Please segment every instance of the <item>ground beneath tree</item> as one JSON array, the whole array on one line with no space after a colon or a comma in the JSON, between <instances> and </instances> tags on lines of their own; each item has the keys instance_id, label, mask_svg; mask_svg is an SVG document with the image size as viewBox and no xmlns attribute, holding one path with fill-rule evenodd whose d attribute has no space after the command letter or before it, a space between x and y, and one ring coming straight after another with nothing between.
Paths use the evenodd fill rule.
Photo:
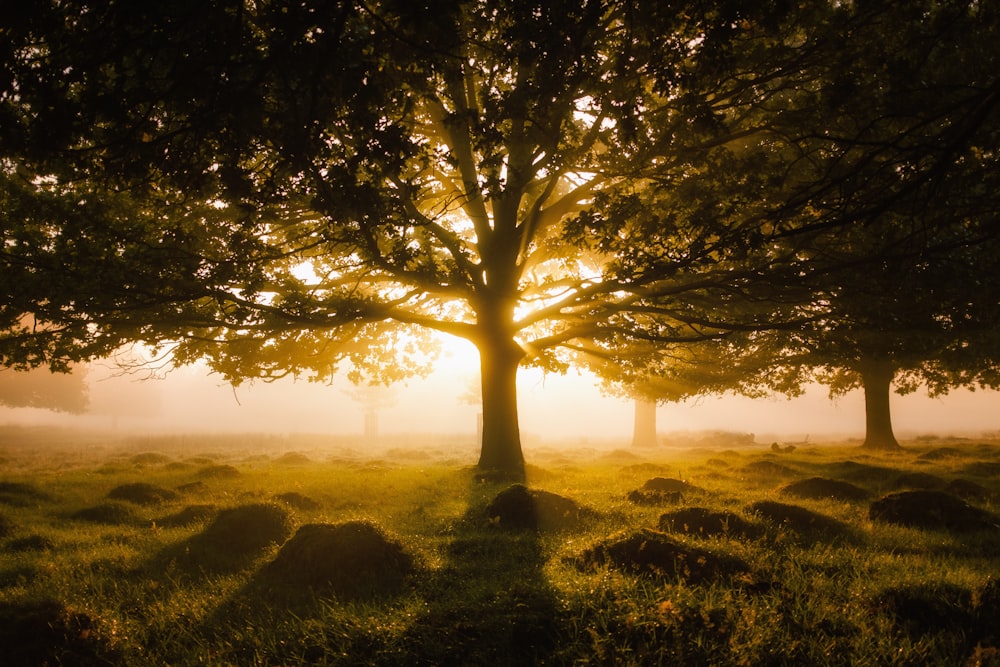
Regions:
<instances>
[{"instance_id":1,"label":"ground beneath tree","mask_svg":"<svg viewBox=\"0 0 1000 667\"><path fill-rule=\"evenodd\" d=\"M981 531L991 531L1000 529L1000 517L942 491L926 490L914 490L890 494L870 504L869 515L871 519L904 526L924 529L941 530L959 533Z\"/></svg>"}]
</instances>

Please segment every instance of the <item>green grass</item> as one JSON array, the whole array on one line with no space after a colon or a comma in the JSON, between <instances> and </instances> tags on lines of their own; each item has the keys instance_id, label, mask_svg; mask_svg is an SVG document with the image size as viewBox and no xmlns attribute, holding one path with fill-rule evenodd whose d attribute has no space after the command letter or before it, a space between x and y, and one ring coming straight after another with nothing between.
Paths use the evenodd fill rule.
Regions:
<instances>
[{"instance_id":1,"label":"green grass","mask_svg":"<svg viewBox=\"0 0 1000 667\"><path fill-rule=\"evenodd\" d=\"M847 481L878 496L893 491L896 478L913 471L975 482L992 494L972 504L999 514L1000 480L989 473L1000 460L1000 446L976 440L916 441L899 454L873 455L850 446L809 446L785 454L758 447L734 450L640 451L641 460L592 450L529 452L528 486L565 496L600 513L577 528L543 533L508 531L486 519L485 507L506 485L481 482L448 445L423 447L424 454L391 461L366 457L339 444L186 438L124 443L86 441L91 455L67 442L40 448L3 447L0 479L0 652L24 664L383 665L1000 665L1000 631L990 623L1000 612L986 582L1000 578L1000 532L954 534L871 522L867 500L812 499L783 495L780 488L795 480L824 477ZM200 561L196 550L211 532L211 510L275 505L297 525L370 521L413 556L418 569L401 591L348 599L304 589L275 591L262 576L281 544L256 544L237 558ZM658 526L659 515L688 505L732 512L761 528L758 536L671 534L678 543L743 561L746 571L695 584L679 576L635 575L611 566L578 567L579 555L598 544ZM769 524L746 508L758 501L776 501L806 509L842 523L844 532L799 532ZM654 476L682 479L697 487L678 504L634 504L625 497ZM140 483L177 492L134 503L116 489ZM127 508L127 518L96 522L72 517L110 504ZM191 507L190 521L168 521ZM751 463L778 462L783 470Z\"/></svg>"}]
</instances>

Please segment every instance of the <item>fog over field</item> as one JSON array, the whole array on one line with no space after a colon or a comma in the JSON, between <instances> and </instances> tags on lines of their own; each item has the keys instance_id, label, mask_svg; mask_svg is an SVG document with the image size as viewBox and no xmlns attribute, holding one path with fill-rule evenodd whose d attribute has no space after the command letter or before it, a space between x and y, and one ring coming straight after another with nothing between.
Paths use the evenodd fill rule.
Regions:
<instances>
[{"instance_id":1,"label":"fog over field","mask_svg":"<svg viewBox=\"0 0 1000 667\"><path fill-rule=\"evenodd\" d=\"M343 377L329 385L289 379L271 383L258 382L234 388L200 367L177 368L159 379L143 379L96 367L90 373L91 412L80 417L33 409L0 408L0 424L52 424L71 427L119 430L124 433L199 432L230 432L363 434L365 426L365 399L381 404L377 409L379 435L442 434L475 436L479 406L470 402L478 375L470 360L445 357L436 373L385 388L356 388ZM861 438L864 433L864 399L860 390L831 402L824 387L815 384L802 397L754 399L736 396L709 396L659 406L657 417L659 433L718 431L755 434L757 442ZM627 445L632 433L633 405L629 401L602 394L595 378L572 371L564 376L523 369L519 385L520 417L526 442ZM892 395L893 419L897 435L904 438L930 434L978 434L1000 430L1000 397L996 392L958 390L935 400L920 392L906 396Z\"/></svg>"}]
</instances>

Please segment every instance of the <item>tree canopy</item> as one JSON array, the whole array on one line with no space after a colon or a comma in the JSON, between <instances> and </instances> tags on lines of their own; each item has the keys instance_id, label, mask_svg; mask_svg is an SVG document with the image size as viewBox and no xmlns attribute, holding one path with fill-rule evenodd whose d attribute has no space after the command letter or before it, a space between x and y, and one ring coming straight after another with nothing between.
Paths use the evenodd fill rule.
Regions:
<instances>
[{"instance_id":1,"label":"tree canopy","mask_svg":"<svg viewBox=\"0 0 1000 667\"><path fill-rule=\"evenodd\" d=\"M817 236L854 223L885 224L875 213L953 165L968 108L934 120L919 137L948 144L899 170L885 156L886 137L869 135L883 117L848 115L851 124L830 125L830 108L866 91L852 88L850 55L865 45L850 32L885 20L883 9L844 3L546 2L529 0L445 2L159 2L80 2L34 3L18 18L4 17L0 76L0 197L5 205L3 279L15 289L0 309L0 352L5 365L57 367L137 340L170 347L177 364L203 358L232 381L294 373L323 379L346 362L359 374L390 381L429 365L424 338L428 330L466 338L480 350L483 406L482 468L523 470L514 377L523 363L560 371L584 354L611 360L631 345L676 345L803 322L817 309L801 287L816 261ZM965 15L989 12L979 3L939 3ZM901 107L886 117L900 122L911 112Z\"/></svg>"}]
</instances>

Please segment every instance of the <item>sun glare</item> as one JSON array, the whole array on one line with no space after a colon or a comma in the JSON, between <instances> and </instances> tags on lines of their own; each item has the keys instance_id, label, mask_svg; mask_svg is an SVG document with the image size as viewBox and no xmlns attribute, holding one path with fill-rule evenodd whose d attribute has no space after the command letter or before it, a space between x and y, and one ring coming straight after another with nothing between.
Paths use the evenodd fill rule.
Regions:
<instances>
[{"instance_id":1,"label":"sun glare","mask_svg":"<svg viewBox=\"0 0 1000 667\"><path fill-rule=\"evenodd\" d=\"M440 346L441 353L436 364L436 371L462 375L472 375L479 373L480 363L478 351L472 343L462 338L445 334L438 334L436 338Z\"/></svg>"}]
</instances>

